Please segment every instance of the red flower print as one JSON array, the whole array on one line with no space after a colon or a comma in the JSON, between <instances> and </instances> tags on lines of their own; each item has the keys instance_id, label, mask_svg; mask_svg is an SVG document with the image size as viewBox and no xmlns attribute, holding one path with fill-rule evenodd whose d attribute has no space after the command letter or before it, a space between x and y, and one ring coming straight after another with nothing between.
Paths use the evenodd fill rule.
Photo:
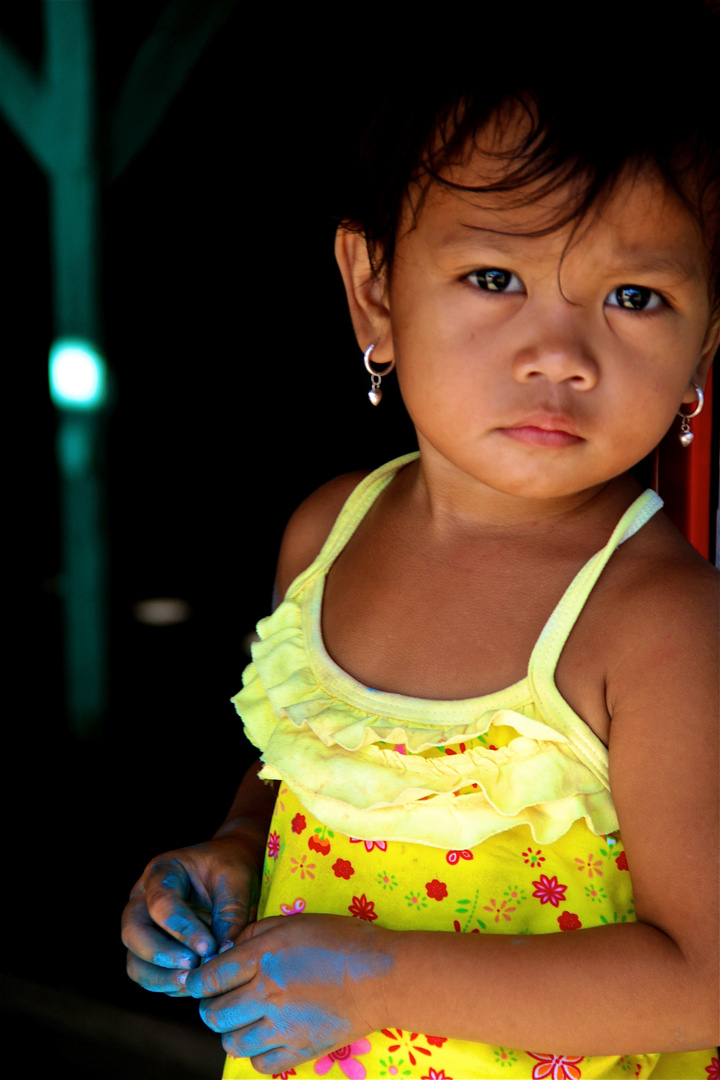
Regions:
<instances>
[{"instance_id":1,"label":"red flower print","mask_svg":"<svg viewBox=\"0 0 720 1080\"><path fill-rule=\"evenodd\" d=\"M446 856L446 861L451 865L456 865L460 858L467 860L472 860L474 857L470 850L464 849L466 850L449 850Z\"/></svg>"},{"instance_id":2,"label":"red flower print","mask_svg":"<svg viewBox=\"0 0 720 1080\"><path fill-rule=\"evenodd\" d=\"M443 1069L437 1071L432 1067L429 1068L429 1073L423 1076L420 1080L452 1080L452 1077L448 1076Z\"/></svg>"},{"instance_id":3,"label":"red flower print","mask_svg":"<svg viewBox=\"0 0 720 1080\"><path fill-rule=\"evenodd\" d=\"M523 852L522 855L525 863L534 866L539 865L545 861L545 857L541 854L541 849L538 849L535 853L530 846L528 850Z\"/></svg>"},{"instance_id":4,"label":"red flower print","mask_svg":"<svg viewBox=\"0 0 720 1080\"><path fill-rule=\"evenodd\" d=\"M532 883L536 888L532 895L540 900L542 904L551 903L554 907L558 907L560 902L565 902L565 892L568 886L559 884L556 875L551 880L545 875L541 873L539 881L533 881Z\"/></svg>"},{"instance_id":5,"label":"red flower print","mask_svg":"<svg viewBox=\"0 0 720 1080\"><path fill-rule=\"evenodd\" d=\"M705 1067L705 1070L708 1074L708 1080L719 1080L720 1076L720 1059L713 1057L710 1065Z\"/></svg>"},{"instance_id":6,"label":"red flower print","mask_svg":"<svg viewBox=\"0 0 720 1080\"><path fill-rule=\"evenodd\" d=\"M627 857L625 851L621 851L615 858L616 863L618 870L628 871Z\"/></svg>"},{"instance_id":7,"label":"red flower print","mask_svg":"<svg viewBox=\"0 0 720 1080\"><path fill-rule=\"evenodd\" d=\"M446 746L445 751L446 755L456 756L457 751ZM467 748L465 743L462 741L459 745L459 750L461 753L465 753Z\"/></svg>"},{"instance_id":8,"label":"red flower print","mask_svg":"<svg viewBox=\"0 0 720 1080\"><path fill-rule=\"evenodd\" d=\"M426 883L426 889L428 897L434 898L436 901L440 901L448 895L446 885L437 879L434 879L430 882Z\"/></svg>"},{"instance_id":9,"label":"red flower print","mask_svg":"<svg viewBox=\"0 0 720 1080\"><path fill-rule=\"evenodd\" d=\"M432 1045L437 1047L441 1047L448 1038L444 1037L425 1035L426 1039L429 1045Z\"/></svg>"},{"instance_id":10,"label":"red flower print","mask_svg":"<svg viewBox=\"0 0 720 1080\"><path fill-rule=\"evenodd\" d=\"M387 1048L388 1052L392 1053L403 1047L407 1050L410 1063L414 1066L418 1063L414 1055L413 1050L429 1057L432 1052L424 1047L417 1045L415 1041L418 1037L418 1033L406 1033L401 1029L390 1030L386 1029L382 1029L382 1034L394 1041Z\"/></svg>"},{"instance_id":11,"label":"red flower print","mask_svg":"<svg viewBox=\"0 0 720 1080\"><path fill-rule=\"evenodd\" d=\"M299 813L291 820L292 833L301 834L307 826L305 816Z\"/></svg>"},{"instance_id":12,"label":"red flower print","mask_svg":"<svg viewBox=\"0 0 720 1080\"><path fill-rule=\"evenodd\" d=\"M377 919L377 915L374 910L374 902L367 899L364 893L361 897L353 897L353 903L347 908L352 916L365 921L371 922Z\"/></svg>"},{"instance_id":13,"label":"red flower print","mask_svg":"<svg viewBox=\"0 0 720 1080\"><path fill-rule=\"evenodd\" d=\"M354 869L349 861L344 859L338 858L332 868L336 877L348 880L355 873Z\"/></svg>"},{"instance_id":14,"label":"red flower print","mask_svg":"<svg viewBox=\"0 0 720 1080\"><path fill-rule=\"evenodd\" d=\"M454 931L460 933L462 932L461 926L459 920L453 920ZM470 931L472 933L480 933L479 929L477 928Z\"/></svg>"},{"instance_id":15,"label":"red flower print","mask_svg":"<svg viewBox=\"0 0 720 1080\"><path fill-rule=\"evenodd\" d=\"M577 915L567 911L564 911L558 918L560 930L565 931L582 928L582 925Z\"/></svg>"},{"instance_id":16,"label":"red flower print","mask_svg":"<svg viewBox=\"0 0 720 1080\"><path fill-rule=\"evenodd\" d=\"M277 832L273 831L269 836L267 845L268 855L276 860L279 854L280 842L280 838Z\"/></svg>"},{"instance_id":17,"label":"red flower print","mask_svg":"<svg viewBox=\"0 0 720 1080\"><path fill-rule=\"evenodd\" d=\"M363 840L354 838L350 838L350 843L364 843L365 847L368 852L372 851L375 846L380 850L384 851L387 850L387 842L383 840Z\"/></svg>"},{"instance_id":18,"label":"red flower print","mask_svg":"<svg viewBox=\"0 0 720 1080\"><path fill-rule=\"evenodd\" d=\"M297 1075L294 1069L289 1070L289 1071L278 1074L272 1074L272 1080L288 1080L289 1077Z\"/></svg>"},{"instance_id":19,"label":"red flower print","mask_svg":"<svg viewBox=\"0 0 720 1080\"><path fill-rule=\"evenodd\" d=\"M583 1060L583 1056L573 1058L557 1055L542 1055L528 1052L529 1056L541 1063L534 1067L531 1080L581 1080L582 1075L580 1070L577 1066Z\"/></svg>"},{"instance_id":20,"label":"red flower print","mask_svg":"<svg viewBox=\"0 0 720 1080\"><path fill-rule=\"evenodd\" d=\"M325 838L319 838L313 835L309 838L308 843L309 848L318 852L323 855L327 855L331 849L331 843Z\"/></svg>"}]
</instances>

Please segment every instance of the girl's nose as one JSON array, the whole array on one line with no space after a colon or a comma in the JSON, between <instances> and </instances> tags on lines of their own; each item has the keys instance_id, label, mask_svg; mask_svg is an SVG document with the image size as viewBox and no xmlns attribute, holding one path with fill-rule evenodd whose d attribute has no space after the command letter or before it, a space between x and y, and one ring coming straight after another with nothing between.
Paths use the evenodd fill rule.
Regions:
<instances>
[{"instance_id":1,"label":"girl's nose","mask_svg":"<svg viewBox=\"0 0 720 1080\"><path fill-rule=\"evenodd\" d=\"M578 390L590 390L596 385L598 378L598 368L594 358L581 335L576 332L562 333L556 328L551 332L540 332L533 334L533 340L517 351L513 364L513 375L519 382L526 382L532 380L546 379L553 383L568 382Z\"/></svg>"}]
</instances>

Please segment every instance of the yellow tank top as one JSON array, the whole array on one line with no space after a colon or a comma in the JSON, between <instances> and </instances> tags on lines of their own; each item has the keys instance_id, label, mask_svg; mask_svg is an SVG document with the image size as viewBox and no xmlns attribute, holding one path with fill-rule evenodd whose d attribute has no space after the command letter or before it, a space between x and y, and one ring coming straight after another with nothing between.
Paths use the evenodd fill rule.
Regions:
<instances>
[{"instance_id":1,"label":"yellow tank top","mask_svg":"<svg viewBox=\"0 0 720 1080\"><path fill-rule=\"evenodd\" d=\"M413 453L381 467L361 482L348 499L316 561L292 583L282 604L257 626L259 638L235 703L249 738L262 751L262 777L281 781L268 839L258 917L304 912L339 914L398 930L421 929L463 933L546 934L634 920L631 879L609 788L607 748L559 695L553 674L566 639L607 561L663 504L655 493L647 490L624 514L608 542L576 575L545 626L532 653L526 678L511 687L476 699L441 701L410 698L364 687L337 666L324 649L321 631L322 595L327 572L373 502L400 469L418 456ZM402 1077L430 1080L488 1080L495 1077L565 1080L642 1077L717 1080L717 1051L579 1058L449 1039L442 1034L385 1029L281 1076L343 1077L355 1080ZM259 1076L249 1060L226 1059L225 1080Z\"/></svg>"}]
</instances>

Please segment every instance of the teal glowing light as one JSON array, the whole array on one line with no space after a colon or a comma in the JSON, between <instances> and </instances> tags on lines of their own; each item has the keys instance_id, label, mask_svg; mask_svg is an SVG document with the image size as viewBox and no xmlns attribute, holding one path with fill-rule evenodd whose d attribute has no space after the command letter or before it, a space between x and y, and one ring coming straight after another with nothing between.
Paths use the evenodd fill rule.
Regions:
<instances>
[{"instance_id":1,"label":"teal glowing light","mask_svg":"<svg viewBox=\"0 0 720 1080\"><path fill-rule=\"evenodd\" d=\"M78 409L87 410L96 409L105 404L107 393L107 373L105 359L90 342L82 339L63 338L55 341L50 348L49 361L49 377L51 398L56 406L63 409Z\"/></svg>"}]
</instances>

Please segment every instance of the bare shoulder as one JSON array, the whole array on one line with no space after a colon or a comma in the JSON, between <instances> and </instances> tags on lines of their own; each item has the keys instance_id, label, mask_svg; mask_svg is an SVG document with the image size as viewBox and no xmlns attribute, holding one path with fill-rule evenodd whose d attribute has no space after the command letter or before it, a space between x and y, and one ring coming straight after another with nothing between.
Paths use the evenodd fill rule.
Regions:
<instances>
[{"instance_id":1,"label":"bare shoulder","mask_svg":"<svg viewBox=\"0 0 720 1080\"><path fill-rule=\"evenodd\" d=\"M275 589L276 604L283 597L292 581L313 562L319 553L332 528L341 509L354 488L369 474L369 469L341 475L323 485L304 500L290 518L284 533L279 556Z\"/></svg>"},{"instance_id":2,"label":"bare shoulder","mask_svg":"<svg viewBox=\"0 0 720 1080\"><path fill-rule=\"evenodd\" d=\"M671 652L676 659L672 669L677 670L677 664L693 659L692 671L715 658L717 664L720 609L720 573L696 552L665 518L659 516L645 530L637 545L628 545L627 552L622 552L622 566L611 587L616 615L613 643L614 663L619 666L632 663L633 656L644 664L652 653L655 657L655 675L661 656Z\"/></svg>"}]
</instances>

